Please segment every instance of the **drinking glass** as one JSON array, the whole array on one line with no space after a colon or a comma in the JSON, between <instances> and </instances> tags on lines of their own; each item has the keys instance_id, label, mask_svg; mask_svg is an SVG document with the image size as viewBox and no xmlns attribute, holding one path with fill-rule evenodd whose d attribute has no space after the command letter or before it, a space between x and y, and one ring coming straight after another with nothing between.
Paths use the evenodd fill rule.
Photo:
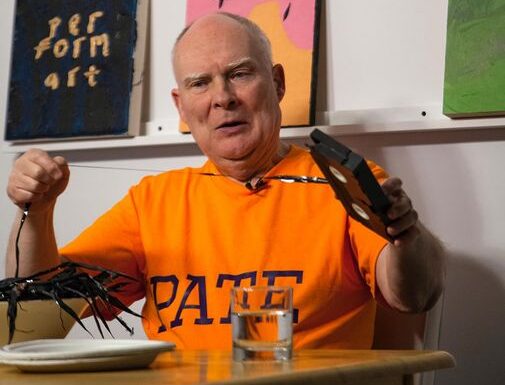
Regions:
<instances>
[{"instance_id":1,"label":"drinking glass","mask_svg":"<svg viewBox=\"0 0 505 385\"><path fill-rule=\"evenodd\" d=\"M293 290L289 287L263 286L253 286L255 287L233 288L231 294L231 311L232 329L233 359L237 361L252 360L289 360L292 356L292 327L293 305Z\"/></svg>"}]
</instances>

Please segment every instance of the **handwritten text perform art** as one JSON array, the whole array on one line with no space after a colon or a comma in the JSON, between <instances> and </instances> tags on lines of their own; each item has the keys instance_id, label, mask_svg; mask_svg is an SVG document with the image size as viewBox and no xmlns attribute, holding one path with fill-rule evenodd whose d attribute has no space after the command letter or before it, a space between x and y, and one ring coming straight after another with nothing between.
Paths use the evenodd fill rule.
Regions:
<instances>
[{"instance_id":1,"label":"handwritten text perform art","mask_svg":"<svg viewBox=\"0 0 505 385\"><path fill-rule=\"evenodd\" d=\"M56 0L19 0L16 4L16 14L9 95L9 104L6 135L6 140L43 139L124 135L129 133L130 119L130 108L134 70L134 64L140 25L137 20L137 15L139 0L100 0L78 1Z\"/></svg>"},{"instance_id":2,"label":"handwritten text perform art","mask_svg":"<svg viewBox=\"0 0 505 385\"><path fill-rule=\"evenodd\" d=\"M91 58L96 57L99 51L104 58L110 56L110 38L108 33L103 33L99 35L92 35L95 31L95 25L98 19L104 16L103 11L94 11L89 16L86 31L89 36L80 36L82 16L77 13L71 16L68 22L68 31L69 35L75 37L71 43L70 38L62 38L54 42L55 37L62 22L61 17L55 17L48 21L49 31L48 36L42 39L35 48L35 61L39 61L46 51L51 51L56 59L64 58L69 52L72 45L71 55L73 59L80 59L83 45L88 43L88 51ZM90 65L87 71L83 73L90 87L96 86L97 82L96 77L102 72L94 65ZM45 78L44 85L54 90L59 88L60 82L60 77L57 72L52 72ZM67 72L67 87L76 87L76 76L81 71L81 66L76 66Z\"/></svg>"}]
</instances>

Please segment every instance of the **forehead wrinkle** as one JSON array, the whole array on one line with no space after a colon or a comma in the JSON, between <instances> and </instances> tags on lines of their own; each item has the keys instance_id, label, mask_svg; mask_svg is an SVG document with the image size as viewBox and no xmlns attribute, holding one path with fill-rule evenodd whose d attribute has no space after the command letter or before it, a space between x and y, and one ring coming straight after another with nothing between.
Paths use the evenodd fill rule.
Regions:
<instances>
[{"instance_id":1,"label":"forehead wrinkle","mask_svg":"<svg viewBox=\"0 0 505 385\"><path fill-rule=\"evenodd\" d=\"M235 68L241 66L245 64L249 64L250 63L255 64L256 62L253 58L248 56L249 57L246 57L240 58L226 65L227 68Z\"/></svg>"}]
</instances>

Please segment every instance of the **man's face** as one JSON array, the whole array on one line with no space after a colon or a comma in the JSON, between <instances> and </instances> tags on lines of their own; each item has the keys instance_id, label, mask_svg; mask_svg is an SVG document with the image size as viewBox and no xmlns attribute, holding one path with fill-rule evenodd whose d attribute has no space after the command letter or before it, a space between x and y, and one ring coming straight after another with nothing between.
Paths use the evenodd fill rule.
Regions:
<instances>
[{"instance_id":1,"label":"man's face","mask_svg":"<svg viewBox=\"0 0 505 385\"><path fill-rule=\"evenodd\" d=\"M261 163L276 155L279 144L279 132L281 117L279 103L284 93L284 76L282 67L268 64L260 44L236 21L226 17L214 15L201 20L193 25L178 43L175 54L174 69L178 87L171 92L182 119L187 123L199 147L223 172L234 166L256 172L261 167Z\"/></svg>"}]
</instances>

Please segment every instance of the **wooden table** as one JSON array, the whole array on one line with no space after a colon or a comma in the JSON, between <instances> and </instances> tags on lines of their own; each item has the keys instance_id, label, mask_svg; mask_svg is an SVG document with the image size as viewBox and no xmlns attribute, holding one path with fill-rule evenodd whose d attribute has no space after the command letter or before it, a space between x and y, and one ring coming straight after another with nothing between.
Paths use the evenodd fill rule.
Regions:
<instances>
[{"instance_id":1,"label":"wooden table","mask_svg":"<svg viewBox=\"0 0 505 385\"><path fill-rule=\"evenodd\" d=\"M198 384L236 384L245 385L268 384L313 385L365 384L369 385L402 384L411 384L413 374L420 372L453 367L455 363L452 355L441 351L403 351L369 350L296 350L292 360L287 362L251 362L241 363L232 361L230 352L220 351L175 351L160 355L149 369L124 371L46 374L23 373L12 367L0 365L0 385L60 385L86 384L115 385L141 384L146 385Z\"/></svg>"}]
</instances>

